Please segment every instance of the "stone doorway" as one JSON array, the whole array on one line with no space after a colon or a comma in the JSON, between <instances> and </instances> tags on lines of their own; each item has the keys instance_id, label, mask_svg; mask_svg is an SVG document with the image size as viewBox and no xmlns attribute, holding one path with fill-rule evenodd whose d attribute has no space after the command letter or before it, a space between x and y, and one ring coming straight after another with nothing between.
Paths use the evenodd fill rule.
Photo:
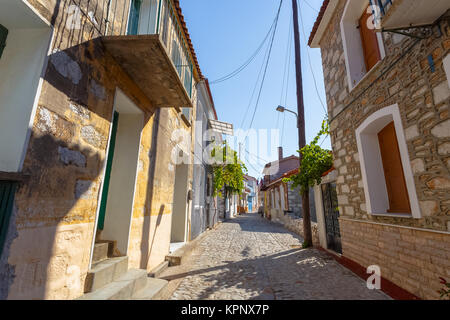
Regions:
<instances>
[{"instance_id":1,"label":"stone doorway","mask_svg":"<svg viewBox=\"0 0 450 320\"><path fill-rule=\"evenodd\" d=\"M97 233L96 242L103 241L113 241L117 250L114 254L123 256L127 255L129 235L130 231L138 164L140 142L141 134L144 123L143 112L127 97L119 90L117 90L115 99L113 123L111 130L105 174L103 183L97 228Z\"/></svg>"}]
</instances>

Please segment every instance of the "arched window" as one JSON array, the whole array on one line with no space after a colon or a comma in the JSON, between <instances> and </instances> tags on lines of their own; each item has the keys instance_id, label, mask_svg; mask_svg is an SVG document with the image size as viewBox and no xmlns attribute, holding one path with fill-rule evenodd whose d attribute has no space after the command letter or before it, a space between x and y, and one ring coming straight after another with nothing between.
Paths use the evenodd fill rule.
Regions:
<instances>
[{"instance_id":1,"label":"arched window","mask_svg":"<svg viewBox=\"0 0 450 320\"><path fill-rule=\"evenodd\" d=\"M420 218L421 216L411 167L398 105L394 105L382 109L372 114L357 128L356 133L359 154L367 209L370 214Z\"/></svg>"}]
</instances>

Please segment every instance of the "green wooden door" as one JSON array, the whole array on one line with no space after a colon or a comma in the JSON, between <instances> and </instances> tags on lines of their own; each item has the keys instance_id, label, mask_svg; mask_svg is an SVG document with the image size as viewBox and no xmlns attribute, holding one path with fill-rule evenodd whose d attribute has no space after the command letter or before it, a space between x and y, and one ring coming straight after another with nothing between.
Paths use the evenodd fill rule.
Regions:
<instances>
[{"instance_id":1,"label":"green wooden door","mask_svg":"<svg viewBox=\"0 0 450 320\"><path fill-rule=\"evenodd\" d=\"M98 225L98 230L104 230L104 224L106 212L107 202L110 183L111 173L114 155L118 124L119 114L120 113L114 112L112 132L111 133L110 144L107 159L106 169L105 174L102 194L100 206Z\"/></svg>"},{"instance_id":2,"label":"green wooden door","mask_svg":"<svg viewBox=\"0 0 450 320\"><path fill-rule=\"evenodd\" d=\"M0 181L0 256L1 256L6 238L9 225L10 218L12 213L14 198L17 186L17 182L5 181Z\"/></svg>"},{"instance_id":3,"label":"green wooden door","mask_svg":"<svg viewBox=\"0 0 450 320\"><path fill-rule=\"evenodd\" d=\"M2 25L0 23L0 58L1 58L3 51L6 45L6 41L8 33L8 29L7 29Z\"/></svg>"},{"instance_id":4,"label":"green wooden door","mask_svg":"<svg viewBox=\"0 0 450 320\"><path fill-rule=\"evenodd\" d=\"M128 34L131 35L137 35L138 33L139 22L140 16L140 12L142 1L143 0L132 0L130 11L128 26Z\"/></svg>"}]
</instances>

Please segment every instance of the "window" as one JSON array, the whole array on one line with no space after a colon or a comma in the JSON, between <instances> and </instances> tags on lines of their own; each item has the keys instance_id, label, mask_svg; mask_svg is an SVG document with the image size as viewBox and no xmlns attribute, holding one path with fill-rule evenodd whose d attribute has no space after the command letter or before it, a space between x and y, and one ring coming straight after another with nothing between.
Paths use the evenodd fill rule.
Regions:
<instances>
[{"instance_id":1,"label":"window","mask_svg":"<svg viewBox=\"0 0 450 320\"><path fill-rule=\"evenodd\" d=\"M372 6L369 5L369 1L352 0L348 0L344 12L341 22L341 33L345 56L345 59L349 89L352 90L377 63L384 58L385 54L381 33L375 31L375 24L373 14Z\"/></svg>"},{"instance_id":2,"label":"window","mask_svg":"<svg viewBox=\"0 0 450 320\"><path fill-rule=\"evenodd\" d=\"M1 58L3 51L6 46L6 41L8 33L8 29L4 27L4 26L0 24L0 58Z\"/></svg>"},{"instance_id":3,"label":"window","mask_svg":"<svg viewBox=\"0 0 450 320\"><path fill-rule=\"evenodd\" d=\"M141 8L142 0L132 0L130 11L128 27L128 34L131 35L137 35L138 33L139 26L140 12Z\"/></svg>"},{"instance_id":4,"label":"window","mask_svg":"<svg viewBox=\"0 0 450 320\"><path fill-rule=\"evenodd\" d=\"M380 110L370 115L356 130L356 136L366 203L367 213L374 215L386 215L391 216L421 218L420 210L415 185L398 105L394 105Z\"/></svg>"}]
</instances>

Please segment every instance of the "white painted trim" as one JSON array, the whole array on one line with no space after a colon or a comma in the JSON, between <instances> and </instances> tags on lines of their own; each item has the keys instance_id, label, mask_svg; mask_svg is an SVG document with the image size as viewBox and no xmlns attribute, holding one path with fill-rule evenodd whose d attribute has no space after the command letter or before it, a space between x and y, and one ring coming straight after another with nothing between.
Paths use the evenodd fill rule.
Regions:
<instances>
[{"instance_id":1,"label":"white painted trim","mask_svg":"<svg viewBox=\"0 0 450 320\"><path fill-rule=\"evenodd\" d=\"M357 22L359 18L365 10L364 8L357 14L357 18L353 19L348 18L347 14L350 8L350 7L358 5L361 6L361 2L356 0L347 0L341 20L340 24L342 43L344 49L344 53L347 76L348 87L350 92L370 73L375 69L386 56L386 52L382 32L377 33L378 46L379 48L381 59L371 70L365 72L364 76L363 76L358 80L354 83L350 66L350 62L356 60L354 55L358 55L360 62L360 67L365 69L364 56L362 45L361 37L359 35L359 44L357 49L350 50L348 41L352 39L356 41L355 37L347 37L346 23L348 26L348 20ZM356 29L356 23L355 26Z\"/></svg>"},{"instance_id":2,"label":"white painted trim","mask_svg":"<svg viewBox=\"0 0 450 320\"><path fill-rule=\"evenodd\" d=\"M45 73L47 69L50 56L52 50L51 49L53 43L56 37L53 26L51 28L49 40L47 55L44 60L44 62L36 93L29 122L26 136L24 144L21 158L19 163L18 172L22 172L23 168L24 161L26 156L33 127L36 115L38 104L42 91L42 85L43 87Z\"/></svg>"},{"instance_id":3,"label":"white painted trim","mask_svg":"<svg viewBox=\"0 0 450 320\"><path fill-rule=\"evenodd\" d=\"M328 5L322 18L318 28L312 40L310 47L313 48L320 48L320 42L331 20L339 2L339 0L330 0L329 4Z\"/></svg>"},{"instance_id":4,"label":"white painted trim","mask_svg":"<svg viewBox=\"0 0 450 320\"><path fill-rule=\"evenodd\" d=\"M411 166L398 104L384 108L370 115L356 130L356 135L364 188L367 210L369 214L376 215L386 215L388 204L387 191L385 183L384 171L382 167L381 158L378 142L373 140L376 138L376 132L369 132L372 131L381 130L380 126L387 125L389 122L394 121L401 158L403 167L403 171L410 201L412 217L418 219L422 217L416 190L413 173ZM371 155L365 154L369 151L373 151ZM372 149L368 149L370 144L372 144ZM373 149L376 144L377 150ZM393 215L401 217L403 215ZM369 184L369 175L371 176ZM379 208L385 208L383 211Z\"/></svg>"},{"instance_id":5,"label":"white painted trim","mask_svg":"<svg viewBox=\"0 0 450 320\"><path fill-rule=\"evenodd\" d=\"M414 230L423 232L438 233L436 234L450 235L450 232L436 230L421 228L407 226L391 224L375 222L371 221L355 219L340 217L339 220L353 222L363 223L368 224L385 226L390 227L394 227L403 229Z\"/></svg>"}]
</instances>

